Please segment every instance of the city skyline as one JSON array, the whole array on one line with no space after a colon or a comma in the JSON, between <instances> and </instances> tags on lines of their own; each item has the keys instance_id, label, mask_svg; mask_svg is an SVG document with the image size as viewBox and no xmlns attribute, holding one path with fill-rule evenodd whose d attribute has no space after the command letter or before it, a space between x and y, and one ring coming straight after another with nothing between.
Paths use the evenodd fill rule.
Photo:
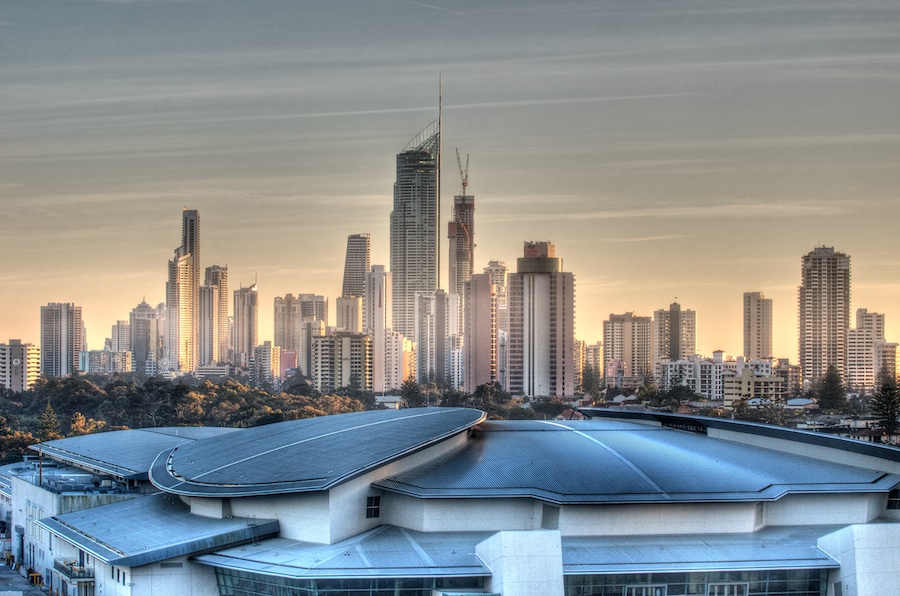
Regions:
<instances>
[{"instance_id":1,"label":"city skyline","mask_svg":"<svg viewBox=\"0 0 900 596\"><path fill-rule=\"evenodd\" d=\"M363 6L350 18L339 9L313 3L302 16L286 5L255 12L239 1L218 17L218 29L197 36L190 25L206 17L201 4L72 2L41 13L30 3L4 2L1 106L0 203L7 254L0 297L0 334L38 344L40 306L59 301L82 305L90 349L99 349L112 326L145 298L152 306L165 300L165 266L177 241L177 214L183 206L204 212L203 266L228 265L233 288L259 281L260 341L272 338L273 297L296 291L339 297L346 237L370 232L373 264L388 264L388 227L396 155L412 135L437 116L437 73L444 76L443 204L438 237L450 219L449 199L461 191L452 152L457 145L471 156L471 193L479 197L476 273L492 259L513 263L525 240L553 240L577 279L576 337L590 343L602 338L602 322L613 312L647 316L675 301L697 313L697 351L741 354L743 292L759 291L773 301L773 355L797 360L797 299L802 254L828 245L854 258L850 312L862 307L885 315L887 338L900 338L898 241L890 224L898 219L900 120L893 103L898 94L897 5L867 1L847 10L836 3L701 3L691 12L653 3L635 7L573 2L563 10L526 3ZM323 33L346 21L348 30L330 42ZM402 43L390 41L394 28L409 32ZM446 243L439 256L446 289ZM414 42L422 49L416 57L402 53ZM167 26L174 18L188 24L184 30Z\"/></svg>"}]
</instances>

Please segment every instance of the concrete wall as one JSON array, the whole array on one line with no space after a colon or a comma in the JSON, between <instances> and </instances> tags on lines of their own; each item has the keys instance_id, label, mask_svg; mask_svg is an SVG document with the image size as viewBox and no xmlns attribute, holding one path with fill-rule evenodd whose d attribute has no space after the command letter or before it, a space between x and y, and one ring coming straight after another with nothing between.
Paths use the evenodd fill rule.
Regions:
<instances>
[{"instance_id":1,"label":"concrete wall","mask_svg":"<svg viewBox=\"0 0 900 596\"><path fill-rule=\"evenodd\" d=\"M418 466L460 446L468 434L464 431L437 444L348 481L328 491L230 499L231 516L240 517L253 517L259 519L278 519L280 524L280 537L322 544L330 544L356 535L384 523L394 523L384 512L387 498L383 497L381 518L366 519L366 502L368 496L381 495L382 491L371 487L372 483ZM195 504L191 498L192 511L203 512L214 516L225 509L216 504L214 499L204 499Z\"/></svg>"},{"instance_id":2,"label":"concrete wall","mask_svg":"<svg viewBox=\"0 0 900 596\"><path fill-rule=\"evenodd\" d=\"M559 528L563 536L618 535L663 535L693 533L729 533L752 532L757 526L756 503L700 503L692 504L672 503L668 504L645 504L565 506L561 508Z\"/></svg>"},{"instance_id":3,"label":"concrete wall","mask_svg":"<svg viewBox=\"0 0 900 596\"><path fill-rule=\"evenodd\" d=\"M178 557L131 570L132 596L166 596L170 595L189 596L203 596L218 594L214 569L209 566L191 563L186 557Z\"/></svg>"},{"instance_id":4,"label":"concrete wall","mask_svg":"<svg viewBox=\"0 0 900 596\"><path fill-rule=\"evenodd\" d=\"M322 544L330 543L330 517L328 492L322 491L317 492L255 497L237 498L231 500L232 516L262 519L278 519L280 526L280 537Z\"/></svg>"},{"instance_id":5,"label":"concrete wall","mask_svg":"<svg viewBox=\"0 0 900 596\"><path fill-rule=\"evenodd\" d=\"M847 524L865 523L881 515L887 499L883 494L864 493L862 494L789 494L774 502L765 503L765 524L769 526Z\"/></svg>"},{"instance_id":6,"label":"concrete wall","mask_svg":"<svg viewBox=\"0 0 900 596\"><path fill-rule=\"evenodd\" d=\"M492 571L492 577L486 581L486 591L499 593L505 596L563 596L564 592L561 539L560 531L551 530L539 530L523 532L509 531L498 532L483 542L476 546L476 553Z\"/></svg>"},{"instance_id":7,"label":"concrete wall","mask_svg":"<svg viewBox=\"0 0 900 596\"><path fill-rule=\"evenodd\" d=\"M707 435L713 438L746 444L804 456L819 460L871 469L879 470L895 474L900 474L900 462L893 461L840 449L796 441L721 429L708 428Z\"/></svg>"},{"instance_id":8,"label":"concrete wall","mask_svg":"<svg viewBox=\"0 0 900 596\"><path fill-rule=\"evenodd\" d=\"M536 522L535 501L529 498L467 499L421 499L395 494L386 494L383 501L384 505L383 523L423 532L529 530L540 528L540 517Z\"/></svg>"},{"instance_id":9,"label":"concrete wall","mask_svg":"<svg viewBox=\"0 0 900 596\"><path fill-rule=\"evenodd\" d=\"M900 559L897 555L900 550L900 524L883 524L852 525L818 539L818 547L840 562L841 569L831 573L829 579L828 596L835 596L835 583L840 584L842 596L883 596L889 594L897 594L900 587Z\"/></svg>"}]
</instances>

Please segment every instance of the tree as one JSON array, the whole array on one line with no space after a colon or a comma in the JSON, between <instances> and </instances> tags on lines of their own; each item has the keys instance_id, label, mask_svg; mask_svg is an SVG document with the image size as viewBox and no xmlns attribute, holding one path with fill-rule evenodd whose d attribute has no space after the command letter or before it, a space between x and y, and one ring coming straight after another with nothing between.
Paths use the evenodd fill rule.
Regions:
<instances>
[{"instance_id":1,"label":"tree","mask_svg":"<svg viewBox=\"0 0 900 596\"><path fill-rule=\"evenodd\" d=\"M824 378L823 377L818 386L817 394L819 406L821 410L829 412L835 412L839 413L845 411L847 407L847 401L844 387L842 382L841 375L836 366L830 365Z\"/></svg>"},{"instance_id":2,"label":"tree","mask_svg":"<svg viewBox=\"0 0 900 596\"><path fill-rule=\"evenodd\" d=\"M418 407L422 405L424 400L423 399L421 386L418 383L411 375L405 380L401 386L400 393L403 398L406 402L408 407Z\"/></svg>"},{"instance_id":3,"label":"tree","mask_svg":"<svg viewBox=\"0 0 900 596\"><path fill-rule=\"evenodd\" d=\"M870 404L871 410L880 420L881 427L889 437L896 433L900 419L900 392L898 388L896 379L883 368L879 374L877 391Z\"/></svg>"},{"instance_id":4,"label":"tree","mask_svg":"<svg viewBox=\"0 0 900 596\"><path fill-rule=\"evenodd\" d=\"M89 434L100 432L106 426L106 422L96 420L92 418L87 419L81 412L76 412L73 416L70 425L70 436Z\"/></svg>"},{"instance_id":5,"label":"tree","mask_svg":"<svg viewBox=\"0 0 900 596\"><path fill-rule=\"evenodd\" d=\"M49 401L40 417L40 421L38 435L41 441L48 441L63 438L60 429L60 424L56 414Z\"/></svg>"}]
</instances>

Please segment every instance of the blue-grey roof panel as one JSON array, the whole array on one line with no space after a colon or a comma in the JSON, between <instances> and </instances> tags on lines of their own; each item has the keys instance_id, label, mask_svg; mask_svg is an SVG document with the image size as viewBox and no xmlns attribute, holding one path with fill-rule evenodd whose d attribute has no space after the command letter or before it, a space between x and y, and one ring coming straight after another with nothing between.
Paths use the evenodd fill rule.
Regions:
<instances>
[{"instance_id":1,"label":"blue-grey roof panel","mask_svg":"<svg viewBox=\"0 0 900 596\"><path fill-rule=\"evenodd\" d=\"M82 435L31 445L30 449L40 452L55 459L81 467L86 467L126 478L146 478L146 474L158 454L163 451L201 439L231 434L239 429L211 427L173 427L169 428L138 429Z\"/></svg>"},{"instance_id":2,"label":"blue-grey roof panel","mask_svg":"<svg viewBox=\"0 0 900 596\"><path fill-rule=\"evenodd\" d=\"M568 575L646 572L681 572L735 570L838 568L840 564L817 547L817 539L840 528L833 526L807 526L803 527L772 527L750 534L714 534L666 536L664 541L657 536L567 537L562 538L564 573Z\"/></svg>"},{"instance_id":3,"label":"blue-grey roof panel","mask_svg":"<svg viewBox=\"0 0 900 596\"><path fill-rule=\"evenodd\" d=\"M381 526L350 539L331 545L312 544L279 538L264 540L256 544L230 548L199 556L195 560L212 566L276 576L299 578L331 578L488 576L491 572L475 553L475 546L490 536L491 532L468 532L424 533L391 526Z\"/></svg>"},{"instance_id":4,"label":"blue-grey roof panel","mask_svg":"<svg viewBox=\"0 0 900 596\"><path fill-rule=\"evenodd\" d=\"M179 556L208 551L276 534L280 530L277 520L238 518L215 519L191 514L189 508L176 495L156 494L43 519L38 523L106 563L134 567Z\"/></svg>"},{"instance_id":5,"label":"blue-grey roof panel","mask_svg":"<svg viewBox=\"0 0 900 596\"><path fill-rule=\"evenodd\" d=\"M879 471L828 462L713 438L703 434L622 421L596 419L583 421L545 422L492 421L481 424L463 447L427 464L375 483L381 488L424 498L460 498L517 496L538 498L559 503L593 503L775 500L787 492L885 492L900 479Z\"/></svg>"},{"instance_id":6,"label":"blue-grey roof panel","mask_svg":"<svg viewBox=\"0 0 900 596\"><path fill-rule=\"evenodd\" d=\"M486 416L479 410L447 408L419 408L415 409L373 411L284 422L245 430L233 436L215 437L173 449L159 456L150 471L150 480L164 491L192 495L241 496L322 490L468 429L482 421Z\"/></svg>"}]
</instances>

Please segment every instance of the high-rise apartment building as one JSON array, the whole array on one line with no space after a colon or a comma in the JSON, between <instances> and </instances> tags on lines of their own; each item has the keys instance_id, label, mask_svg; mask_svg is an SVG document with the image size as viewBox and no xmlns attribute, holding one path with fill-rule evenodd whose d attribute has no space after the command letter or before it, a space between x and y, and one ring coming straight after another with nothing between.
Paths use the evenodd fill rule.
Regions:
<instances>
[{"instance_id":1,"label":"high-rise apartment building","mask_svg":"<svg viewBox=\"0 0 900 596\"><path fill-rule=\"evenodd\" d=\"M760 292L744 292L743 297L743 355L748 360L754 360L773 357L772 342L773 318L772 300L767 298Z\"/></svg>"},{"instance_id":2,"label":"high-rise apartment building","mask_svg":"<svg viewBox=\"0 0 900 596\"><path fill-rule=\"evenodd\" d=\"M366 274L363 304L363 331L372 337L372 367L373 389L376 393L382 393L388 389L401 386L390 384L387 377L388 363L387 341L392 330L391 285L391 273L386 271L384 265L372 265L370 271Z\"/></svg>"},{"instance_id":3,"label":"high-rise apartment building","mask_svg":"<svg viewBox=\"0 0 900 596\"><path fill-rule=\"evenodd\" d=\"M254 356L250 370L250 381L252 385L259 386L265 384L273 384L281 375L281 348L273 345L271 341L265 341L264 343L255 347L254 352Z\"/></svg>"},{"instance_id":4,"label":"high-rise apartment building","mask_svg":"<svg viewBox=\"0 0 900 596\"><path fill-rule=\"evenodd\" d=\"M436 382L439 386L446 385L457 389L456 380L450 373L454 371L453 360L455 351L460 349L458 329L459 325L458 318L459 314L458 295L448 294L442 290L431 292L421 292L416 294L415 315L415 340L417 351L416 359L418 370L418 379L420 383Z\"/></svg>"},{"instance_id":5,"label":"high-rise apartment building","mask_svg":"<svg viewBox=\"0 0 900 596\"><path fill-rule=\"evenodd\" d=\"M475 196L458 195L454 197L453 218L448 227L449 250L448 293L463 295L463 285L472 276L475 242L474 236L475 212Z\"/></svg>"},{"instance_id":6,"label":"high-rise apartment building","mask_svg":"<svg viewBox=\"0 0 900 596\"><path fill-rule=\"evenodd\" d=\"M300 313L300 303L293 294L287 294L283 297L274 297L274 345L278 346L285 350L300 353L300 344L302 317Z\"/></svg>"},{"instance_id":7,"label":"high-rise apartment building","mask_svg":"<svg viewBox=\"0 0 900 596\"><path fill-rule=\"evenodd\" d=\"M258 342L258 298L257 287L255 283L248 287L243 287L234 291L233 342L234 365L245 370L249 370L251 360Z\"/></svg>"},{"instance_id":8,"label":"high-rise apartment building","mask_svg":"<svg viewBox=\"0 0 900 596\"><path fill-rule=\"evenodd\" d=\"M850 257L825 246L816 248L802 257L801 282L798 291L799 323L799 360L803 373L804 382L812 382L823 377L832 364L843 375L846 371L847 336L850 320Z\"/></svg>"},{"instance_id":9,"label":"high-rise apartment building","mask_svg":"<svg viewBox=\"0 0 900 596\"><path fill-rule=\"evenodd\" d=\"M111 351L132 351L131 343L130 322L125 320L119 320L111 327L110 348Z\"/></svg>"},{"instance_id":10,"label":"high-rise apartment building","mask_svg":"<svg viewBox=\"0 0 900 596\"><path fill-rule=\"evenodd\" d=\"M616 385L628 378L638 378L643 379L653 374L652 356L651 352L652 320L647 316L635 316L633 312L627 312L621 315L611 314L603 324L603 342L604 360L603 373L607 385Z\"/></svg>"},{"instance_id":11,"label":"high-rise apartment building","mask_svg":"<svg viewBox=\"0 0 900 596\"><path fill-rule=\"evenodd\" d=\"M214 334L214 342L218 347L213 349L213 353L216 362L226 362L230 360L229 323L230 312L229 307L229 300L230 294L228 284L228 271L227 266L212 265L206 268L205 273L204 286L217 287L216 320L216 325L212 330Z\"/></svg>"},{"instance_id":12,"label":"high-rise apartment building","mask_svg":"<svg viewBox=\"0 0 900 596\"><path fill-rule=\"evenodd\" d=\"M160 309L151 306L144 300L130 312L129 323L134 369L139 375L154 376L158 373L158 363L161 356L163 336L160 332L160 323L159 319Z\"/></svg>"},{"instance_id":13,"label":"high-rise apartment building","mask_svg":"<svg viewBox=\"0 0 900 596\"><path fill-rule=\"evenodd\" d=\"M507 295L507 278L508 268L504 261L492 260L483 269L483 273L489 274L497 297L497 327L498 331L497 346L497 381L504 388L508 388L508 349L509 313Z\"/></svg>"},{"instance_id":14,"label":"high-rise apartment building","mask_svg":"<svg viewBox=\"0 0 900 596\"><path fill-rule=\"evenodd\" d=\"M175 257L169 264L169 272L166 299L168 314L169 331L167 335L168 351L167 365L170 370L188 372L195 370L199 363L199 298L200 276L200 224L198 211L185 209L183 213L182 230L182 244L175 251Z\"/></svg>"},{"instance_id":15,"label":"high-rise apartment building","mask_svg":"<svg viewBox=\"0 0 900 596\"><path fill-rule=\"evenodd\" d=\"M378 392L393 390L399 390L405 380L411 378L415 379L417 374L416 353L416 344L398 332L389 329L383 334L384 338L384 389L380 391L373 386L373 391Z\"/></svg>"},{"instance_id":16,"label":"high-rise apartment building","mask_svg":"<svg viewBox=\"0 0 900 596\"><path fill-rule=\"evenodd\" d=\"M881 369L886 367L889 372L896 369L895 362L891 362L894 344L889 344L884 337L885 320L884 313L869 312L865 307L856 310L856 328L847 330L847 354L845 383L852 388L869 389L875 389Z\"/></svg>"},{"instance_id":17,"label":"high-rise apartment building","mask_svg":"<svg viewBox=\"0 0 900 596\"><path fill-rule=\"evenodd\" d=\"M659 309L654 311L652 333L653 363L666 359L674 361L687 359L696 353L696 312L689 309L683 310L679 303L672 303L668 309Z\"/></svg>"},{"instance_id":18,"label":"high-rise apartment building","mask_svg":"<svg viewBox=\"0 0 900 596\"><path fill-rule=\"evenodd\" d=\"M315 337L313 343L313 376L317 390L321 392L330 392L343 387L352 387L367 391L372 390L371 367L371 338L366 334L341 331L337 331L325 336Z\"/></svg>"},{"instance_id":19,"label":"high-rise apartment building","mask_svg":"<svg viewBox=\"0 0 900 596\"><path fill-rule=\"evenodd\" d=\"M87 349L85 328L82 319L82 308L72 303L50 303L41 307L41 374L47 376L61 377L80 370L80 352Z\"/></svg>"},{"instance_id":20,"label":"high-rise apartment building","mask_svg":"<svg viewBox=\"0 0 900 596\"><path fill-rule=\"evenodd\" d=\"M436 121L418 134L396 157L396 181L394 185L393 208L390 218L390 266L392 275L393 321L394 329L409 337L414 337L415 323L416 294L420 292L434 292L439 286L438 245L440 144L440 121Z\"/></svg>"},{"instance_id":21,"label":"high-rise apartment building","mask_svg":"<svg viewBox=\"0 0 900 596\"><path fill-rule=\"evenodd\" d=\"M220 321L220 306L222 302L219 293L219 285L204 285L199 288L199 364L204 365L221 362L226 359L221 357L219 339L221 330Z\"/></svg>"},{"instance_id":22,"label":"high-rise apartment building","mask_svg":"<svg viewBox=\"0 0 900 596\"><path fill-rule=\"evenodd\" d=\"M575 309L574 275L563 271L563 261L555 255L555 245L549 242L525 242L524 257L517 259L517 271L508 275L509 339L508 391L515 395L568 397L574 395L575 385L573 356Z\"/></svg>"},{"instance_id":23,"label":"high-rise apartment building","mask_svg":"<svg viewBox=\"0 0 900 596\"><path fill-rule=\"evenodd\" d=\"M464 334L463 355L464 391L473 392L480 385L497 382L497 341L498 337L497 316L497 295L489 273L473 274L464 284Z\"/></svg>"},{"instance_id":24,"label":"high-rise apartment building","mask_svg":"<svg viewBox=\"0 0 900 596\"><path fill-rule=\"evenodd\" d=\"M347 243L342 291L342 297L363 296L365 284L365 278L370 266L370 233L352 235L348 237Z\"/></svg>"},{"instance_id":25,"label":"high-rise apartment building","mask_svg":"<svg viewBox=\"0 0 900 596\"><path fill-rule=\"evenodd\" d=\"M337 311L336 322L337 329L346 331L357 332L362 332L363 328L363 308L362 304L363 300L362 296L354 295L353 296L341 297L336 300L336 307Z\"/></svg>"},{"instance_id":26,"label":"high-rise apartment building","mask_svg":"<svg viewBox=\"0 0 900 596\"><path fill-rule=\"evenodd\" d=\"M39 346L28 343L23 343L17 339L11 339L5 344L0 344L0 387L13 392L22 392L32 388L40 376L41 354Z\"/></svg>"}]
</instances>

